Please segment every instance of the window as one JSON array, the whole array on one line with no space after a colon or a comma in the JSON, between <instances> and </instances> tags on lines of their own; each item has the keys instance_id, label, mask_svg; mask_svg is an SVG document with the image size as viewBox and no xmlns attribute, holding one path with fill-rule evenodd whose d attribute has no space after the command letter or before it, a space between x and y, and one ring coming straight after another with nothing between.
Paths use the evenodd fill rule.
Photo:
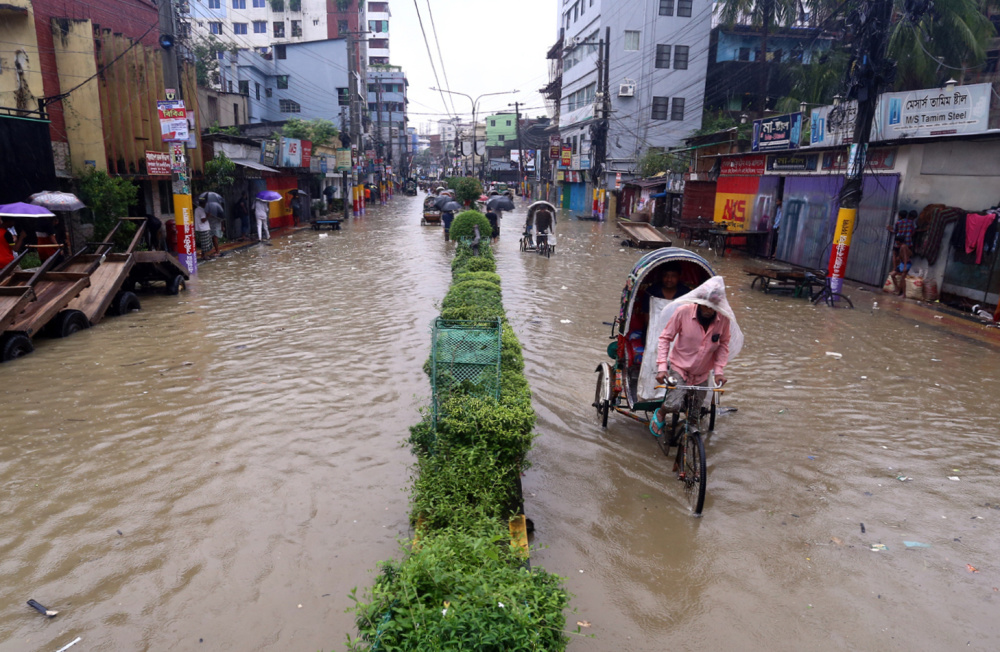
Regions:
<instances>
[{"instance_id":1,"label":"window","mask_svg":"<svg viewBox=\"0 0 1000 652\"><path fill-rule=\"evenodd\" d=\"M572 111L593 104L596 98L596 83L592 83L586 87L568 95L567 98L567 112Z\"/></svg>"},{"instance_id":2,"label":"window","mask_svg":"<svg viewBox=\"0 0 1000 652\"><path fill-rule=\"evenodd\" d=\"M656 52L655 67L661 69L670 69L671 50L671 46L669 45L658 44Z\"/></svg>"},{"instance_id":3,"label":"window","mask_svg":"<svg viewBox=\"0 0 1000 652\"><path fill-rule=\"evenodd\" d=\"M233 23L233 34L248 34L248 23Z\"/></svg>"},{"instance_id":4,"label":"window","mask_svg":"<svg viewBox=\"0 0 1000 652\"><path fill-rule=\"evenodd\" d=\"M368 12L380 12L384 13L389 11L388 2L368 2Z\"/></svg>"},{"instance_id":5,"label":"window","mask_svg":"<svg viewBox=\"0 0 1000 652\"><path fill-rule=\"evenodd\" d=\"M491 120L491 127L495 127L496 126L496 122L495 120Z\"/></svg>"},{"instance_id":6,"label":"window","mask_svg":"<svg viewBox=\"0 0 1000 652\"><path fill-rule=\"evenodd\" d=\"M573 11L573 22L577 22L579 15L579 4L577 3L573 5L572 13Z\"/></svg>"},{"instance_id":7,"label":"window","mask_svg":"<svg viewBox=\"0 0 1000 652\"><path fill-rule=\"evenodd\" d=\"M681 70L685 70L688 68L689 46L683 46L679 45L674 47L674 69Z\"/></svg>"},{"instance_id":8,"label":"window","mask_svg":"<svg viewBox=\"0 0 1000 652\"><path fill-rule=\"evenodd\" d=\"M277 83L276 84L277 88L280 90L288 89L289 85L289 75L278 75L276 79Z\"/></svg>"},{"instance_id":9,"label":"window","mask_svg":"<svg viewBox=\"0 0 1000 652\"><path fill-rule=\"evenodd\" d=\"M674 0L659 0L659 15L664 16L673 16L674 12Z\"/></svg>"},{"instance_id":10,"label":"window","mask_svg":"<svg viewBox=\"0 0 1000 652\"><path fill-rule=\"evenodd\" d=\"M301 20L291 20L291 37L302 37L302 31Z\"/></svg>"},{"instance_id":11,"label":"window","mask_svg":"<svg viewBox=\"0 0 1000 652\"><path fill-rule=\"evenodd\" d=\"M296 102L291 100L285 99L279 99L279 111L282 113L301 113L301 106Z\"/></svg>"},{"instance_id":12,"label":"window","mask_svg":"<svg viewBox=\"0 0 1000 652\"><path fill-rule=\"evenodd\" d=\"M287 58L287 50L286 45L280 44L275 46L275 50L276 58L282 60Z\"/></svg>"},{"instance_id":13,"label":"window","mask_svg":"<svg viewBox=\"0 0 1000 652\"><path fill-rule=\"evenodd\" d=\"M239 108L240 104L234 102L233 107L234 125L239 125L240 123Z\"/></svg>"},{"instance_id":14,"label":"window","mask_svg":"<svg viewBox=\"0 0 1000 652\"><path fill-rule=\"evenodd\" d=\"M273 94L273 89L268 87L269 88L265 88L265 97L267 98L271 98Z\"/></svg>"},{"instance_id":15,"label":"window","mask_svg":"<svg viewBox=\"0 0 1000 652\"><path fill-rule=\"evenodd\" d=\"M338 35L342 36L346 34L349 29L349 25L347 20L337 20L338 31Z\"/></svg>"},{"instance_id":16,"label":"window","mask_svg":"<svg viewBox=\"0 0 1000 652\"><path fill-rule=\"evenodd\" d=\"M271 0L271 7L272 11L277 12L284 12L284 0Z\"/></svg>"},{"instance_id":17,"label":"window","mask_svg":"<svg viewBox=\"0 0 1000 652\"><path fill-rule=\"evenodd\" d=\"M284 38L285 34L285 25L283 21L274 21L273 24L273 36L276 38Z\"/></svg>"},{"instance_id":18,"label":"window","mask_svg":"<svg viewBox=\"0 0 1000 652\"><path fill-rule=\"evenodd\" d=\"M230 79L227 82L228 93L233 93L233 83Z\"/></svg>"},{"instance_id":19,"label":"window","mask_svg":"<svg viewBox=\"0 0 1000 652\"><path fill-rule=\"evenodd\" d=\"M350 93L349 88L340 87L336 89L338 97L338 106L350 106Z\"/></svg>"},{"instance_id":20,"label":"window","mask_svg":"<svg viewBox=\"0 0 1000 652\"><path fill-rule=\"evenodd\" d=\"M238 83L239 90L239 94L245 96L249 96L249 80L240 80Z\"/></svg>"},{"instance_id":21,"label":"window","mask_svg":"<svg viewBox=\"0 0 1000 652\"><path fill-rule=\"evenodd\" d=\"M266 0L252 0L252 7L255 8L264 8L265 6Z\"/></svg>"},{"instance_id":22,"label":"window","mask_svg":"<svg viewBox=\"0 0 1000 652\"><path fill-rule=\"evenodd\" d=\"M266 21L253 21L253 31L258 34L262 33L266 34L267 31L266 26Z\"/></svg>"},{"instance_id":23,"label":"window","mask_svg":"<svg viewBox=\"0 0 1000 652\"><path fill-rule=\"evenodd\" d=\"M506 126L511 126L511 120L506 120Z\"/></svg>"},{"instance_id":24,"label":"window","mask_svg":"<svg viewBox=\"0 0 1000 652\"><path fill-rule=\"evenodd\" d=\"M692 17L692 8L693 0L677 0L677 16L682 17Z\"/></svg>"},{"instance_id":25,"label":"window","mask_svg":"<svg viewBox=\"0 0 1000 652\"><path fill-rule=\"evenodd\" d=\"M158 181L158 191L160 202L160 206L161 214L168 214L174 212L173 201L173 196L172 181Z\"/></svg>"},{"instance_id":26,"label":"window","mask_svg":"<svg viewBox=\"0 0 1000 652\"><path fill-rule=\"evenodd\" d=\"M246 9L246 0L232 0L232 7L235 9Z\"/></svg>"},{"instance_id":27,"label":"window","mask_svg":"<svg viewBox=\"0 0 1000 652\"><path fill-rule=\"evenodd\" d=\"M580 3L580 16L582 17L585 13L586 7L587 5L586 0L582 0Z\"/></svg>"},{"instance_id":28,"label":"window","mask_svg":"<svg viewBox=\"0 0 1000 652\"><path fill-rule=\"evenodd\" d=\"M743 48L739 48L738 59L740 61L750 61L750 48Z\"/></svg>"},{"instance_id":29,"label":"window","mask_svg":"<svg viewBox=\"0 0 1000 652\"><path fill-rule=\"evenodd\" d=\"M371 20L373 21L368 21L369 31L376 33L389 33L389 20L378 21L380 20Z\"/></svg>"},{"instance_id":30,"label":"window","mask_svg":"<svg viewBox=\"0 0 1000 652\"><path fill-rule=\"evenodd\" d=\"M673 98L672 102L672 106L670 119L674 121L684 121L685 98Z\"/></svg>"},{"instance_id":31,"label":"window","mask_svg":"<svg viewBox=\"0 0 1000 652\"><path fill-rule=\"evenodd\" d=\"M372 93L376 93L378 89L377 85L375 84L368 84L367 87L368 92Z\"/></svg>"},{"instance_id":32,"label":"window","mask_svg":"<svg viewBox=\"0 0 1000 652\"><path fill-rule=\"evenodd\" d=\"M369 58L369 64L374 66L381 65L388 65L389 61L388 57L373 57L375 56Z\"/></svg>"},{"instance_id":33,"label":"window","mask_svg":"<svg viewBox=\"0 0 1000 652\"><path fill-rule=\"evenodd\" d=\"M220 9L221 7L221 0L209 0L208 5L209 9Z\"/></svg>"},{"instance_id":34,"label":"window","mask_svg":"<svg viewBox=\"0 0 1000 652\"><path fill-rule=\"evenodd\" d=\"M505 141L505 136L504 134L500 134L499 136L498 134L498 141L503 142Z\"/></svg>"},{"instance_id":35,"label":"window","mask_svg":"<svg viewBox=\"0 0 1000 652\"><path fill-rule=\"evenodd\" d=\"M624 33L624 49L627 51L638 51L640 46L640 31L626 30Z\"/></svg>"},{"instance_id":36,"label":"window","mask_svg":"<svg viewBox=\"0 0 1000 652\"><path fill-rule=\"evenodd\" d=\"M669 112L669 98L654 96L653 98L652 111L652 120L667 120Z\"/></svg>"},{"instance_id":37,"label":"window","mask_svg":"<svg viewBox=\"0 0 1000 652\"><path fill-rule=\"evenodd\" d=\"M376 49L388 49L389 45L388 39L381 38L383 39L371 39L367 42L369 43L369 48Z\"/></svg>"},{"instance_id":38,"label":"window","mask_svg":"<svg viewBox=\"0 0 1000 652\"><path fill-rule=\"evenodd\" d=\"M215 21L210 21L209 23L210 33L216 35L222 35L222 23Z\"/></svg>"},{"instance_id":39,"label":"window","mask_svg":"<svg viewBox=\"0 0 1000 652\"><path fill-rule=\"evenodd\" d=\"M257 82L255 82L255 99L260 102L261 96L261 84Z\"/></svg>"}]
</instances>

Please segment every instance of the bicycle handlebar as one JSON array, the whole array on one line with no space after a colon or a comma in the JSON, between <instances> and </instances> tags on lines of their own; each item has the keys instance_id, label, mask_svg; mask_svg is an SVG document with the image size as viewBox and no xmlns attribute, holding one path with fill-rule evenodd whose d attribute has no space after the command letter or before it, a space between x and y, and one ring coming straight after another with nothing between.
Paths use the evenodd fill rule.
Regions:
<instances>
[{"instance_id":1,"label":"bicycle handlebar","mask_svg":"<svg viewBox=\"0 0 1000 652\"><path fill-rule=\"evenodd\" d=\"M672 389L693 390L706 391L710 390L714 392L721 392L725 391L722 385L712 387L696 385L657 385L654 389Z\"/></svg>"}]
</instances>

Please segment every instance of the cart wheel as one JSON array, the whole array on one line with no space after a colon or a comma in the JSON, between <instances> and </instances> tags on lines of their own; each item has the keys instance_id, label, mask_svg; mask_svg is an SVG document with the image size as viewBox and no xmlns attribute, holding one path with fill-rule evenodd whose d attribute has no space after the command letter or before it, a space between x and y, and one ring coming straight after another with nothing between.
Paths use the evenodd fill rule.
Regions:
<instances>
[{"instance_id":1,"label":"cart wheel","mask_svg":"<svg viewBox=\"0 0 1000 652\"><path fill-rule=\"evenodd\" d=\"M167 295L178 295L181 290L186 288L186 282L183 275L177 274L171 281L167 283L165 290Z\"/></svg>"},{"instance_id":2,"label":"cart wheel","mask_svg":"<svg viewBox=\"0 0 1000 652\"><path fill-rule=\"evenodd\" d=\"M839 293L830 293L825 296L825 302L829 307L836 308L843 308L852 309L854 308L853 303L848 297Z\"/></svg>"},{"instance_id":3,"label":"cart wheel","mask_svg":"<svg viewBox=\"0 0 1000 652\"><path fill-rule=\"evenodd\" d=\"M64 310L57 314L50 324L47 329L49 334L54 337L61 338L67 337L90 326L89 321L81 311L77 310Z\"/></svg>"},{"instance_id":4,"label":"cart wheel","mask_svg":"<svg viewBox=\"0 0 1000 652\"><path fill-rule=\"evenodd\" d=\"M2 362L6 362L21 357L30 353L34 350L31 340L26 336L20 333L9 333L0 340L0 348L2 348Z\"/></svg>"},{"instance_id":5,"label":"cart wheel","mask_svg":"<svg viewBox=\"0 0 1000 652\"><path fill-rule=\"evenodd\" d=\"M603 428L607 428L608 417L610 409L611 399L611 385L610 366L606 363L602 363L595 370L598 375L595 392L595 399L593 405Z\"/></svg>"},{"instance_id":6,"label":"cart wheel","mask_svg":"<svg viewBox=\"0 0 1000 652\"><path fill-rule=\"evenodd\" d=\"M130 312L140 310L141 306L138 297L132 292L126 291L118 294L115 298L112 304L113 314L118 315L124 315Z\"/></svg>"}]
</instances>

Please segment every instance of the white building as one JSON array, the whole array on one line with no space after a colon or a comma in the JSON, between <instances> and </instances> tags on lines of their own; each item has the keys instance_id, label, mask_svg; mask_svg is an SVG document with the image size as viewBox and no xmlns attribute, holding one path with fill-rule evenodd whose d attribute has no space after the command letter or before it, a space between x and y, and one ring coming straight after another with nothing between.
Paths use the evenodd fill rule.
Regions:
<instances>
[{"instance_id":1,"label":"white building","mask_svg":"<svg viewBox=\"0 0 1000 652\"><path fill-rule=\"evenodd\" d=\"M190 0L188 20L189 28L193 37L214 35L223 43L232 43L241 48L259 50L270 48L273 44L321 40L329 37L327 0Z\"/></svg>"},{"instance_id":2,"label":"white building","mask_svg":"<svg viewBox=\"0 0 1000 652\"><path fill-rule=\"evenodd\" d=\"M383 1L373 1L367 3L367 21L369 34L367 35L368 43L368 65L388 65L390 61L389 34L389 23L391 16L389 8L389 2Z\"/></svg>"}]
</instances>

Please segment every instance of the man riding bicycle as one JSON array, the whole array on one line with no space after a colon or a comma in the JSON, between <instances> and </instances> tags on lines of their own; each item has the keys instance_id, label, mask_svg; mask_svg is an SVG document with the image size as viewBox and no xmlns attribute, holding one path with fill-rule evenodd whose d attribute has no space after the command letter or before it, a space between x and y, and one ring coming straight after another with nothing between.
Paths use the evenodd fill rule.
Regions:
<instances>
[{"instance_id":1,"label":"man riding bicycle","mask_svg":"<svg viewBox=\"0 0 1000 652\"><path fill-rule=\"evenodd\" d=\"M539 209L531 216L526 220L524 236L528 238L529 243L534 247L536 243L532 240L532 221L534 224L535 233L539 236L547 235L551 232L553 224L555 223L555 217L551 211L544 209Z\"/></svg>"},{"instance_id":2,"label":"man riding bicycle","mask_svg":"<svg viewBox=\"0 0 1000 652\"><path fill-rule=\"evenodd\" d=\"M657 369L656 380L671 385L696 385L708 388L709 375L713 372L718 387L726 382L724 371L731 354L735 356L742 346L743 337L726 298L724 280L719 276L715 276L687 294L677 299L664 310L672 312L658 341ZM662 437L667 412L675 413L684 409L684 402L687 391L668 391L662 406L655 411L650 422L650 430L655 437ZM694 417L700 420L700 408L708 391L696 391L693 406L699 412Z\"/></svg>"}]
</instances>

